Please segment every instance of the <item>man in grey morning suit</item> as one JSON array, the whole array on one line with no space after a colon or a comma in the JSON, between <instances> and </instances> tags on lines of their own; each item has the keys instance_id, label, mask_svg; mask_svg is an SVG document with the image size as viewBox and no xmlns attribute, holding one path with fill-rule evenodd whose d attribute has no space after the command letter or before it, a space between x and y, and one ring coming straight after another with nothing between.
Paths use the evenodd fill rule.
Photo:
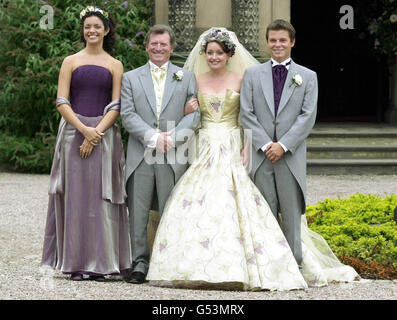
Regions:
<instances>
[{"instance_id":1,"label":"man in grey morning suit","mask_svg":"<svg viewBox=\"0 0 397 320\"><path fill-rule=\"evenodd\" d=\"M271 60L265 63L248 69L244 75L241 91L241 108L240 115L243 128L252 130L252 168L250 176L269 204L273 213L278 221L278 213L281 212L281 226L297 262L300 266L302 259L301 234L301 215L305 213L306 201L306 139L314 125L316 116L318 90L316 73L304 67L297 64L290 58L291 50L295 43L295 30L291 24L283 20L276 20L267 27L267 44L271 54Z\"/></svg>"},{"instance_id":2,"label":"man in grey morning suit","mask_svg":"<svg viewBox=\"0 0 397 320\"><path fill-rule=\"evenodd\" d=\"M143 283L147 273L150 253L147 238L147 226L150 210L157 202L160 218L167 199L176 182L187 168L187 162L177 162L184 157L175 156L189 134L199 125L200 115L199 108L195 106L196 111L184 115L185 105L194 103L197 92L196 82L194 74L186 70L181 69L169 62L170 57L175 45L175 35L168 26L156 25L151 28L146 37L146 50L149 56L149 62L141 67L124 74L122 83L121 96L121 116L123 125L129 133L126 167L126 178L127 202L130 218L130 230L132 257L132 268L126 281L133 283Z\"/></svg>"}]
</instances>

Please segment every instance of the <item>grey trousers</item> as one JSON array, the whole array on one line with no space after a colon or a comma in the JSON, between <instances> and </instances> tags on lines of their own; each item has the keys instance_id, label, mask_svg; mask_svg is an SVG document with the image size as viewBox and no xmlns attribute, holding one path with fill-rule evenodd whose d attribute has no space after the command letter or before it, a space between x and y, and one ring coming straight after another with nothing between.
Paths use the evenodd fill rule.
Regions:
<instances>
[{"instance_id":1,"label":"grey trousers","mask_svg":"<svg viewBox=\"0 0 397 320\"><path fill-rule=\"evenodd\" d=\"M127 202L129 213L130 232L132 256L132 271L138 271L147 274L149 266L150 251L147 239L147 226L149 218L149 214L153 203L158 203L158 210L161 217L166 202L175 184L175 178L173 170L171 166L167 164L147 164L144 159L130 177L127 182L126 188L127 194Z\"/></svg>"},{"instance_id":2,"label":"grey trousers","mask_svg":"<svg viewBox=\"0 0 397 320\"><path fill-rule=\"evenodd\" d=\"M303 197L301 188L285 162L284 157L273 164L267 157L259 167L255 173L254 182L268 203L274 215L282 228L283 232L297 262L299 266L302 261L301 230L301 212ZM279 218L279 211L281 215L281 222Z\"/></svg>"}]
</instances>

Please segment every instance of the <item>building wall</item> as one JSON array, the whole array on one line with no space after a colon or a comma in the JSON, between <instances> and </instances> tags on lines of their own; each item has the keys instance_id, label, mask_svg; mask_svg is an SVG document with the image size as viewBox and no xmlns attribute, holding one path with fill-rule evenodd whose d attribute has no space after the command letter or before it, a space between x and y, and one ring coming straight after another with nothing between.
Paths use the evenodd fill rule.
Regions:
<instances>
[{"instance_id":1,"label":"building wall","mask_svg":"<svg viewBox=\"0 0 397 320\"><path fill-rule=\"evenodd\" d=\"M232 24L232 9L231 0L197 0L196 5L196 28L199 29L199 33L204 31L211 27L215 26L220 27L231 28Z\"/></svg>"},{"instance_id":2,"label":"building wall","mask_svg":"<svg viewBox=\"0 0 397 320\"><path fill-rule=\"evenodd\" d=\"M232 27L232 0L196 0L196 37L208 28L215 26L230 28ZM275 19L280 18L290 21L290 0L259 0L259 19L258 23L259 29L258 39L259 47L259 54L264 57L268 57L269 56L266 44L266 28L269 23ZM155 23L168 24L168 0L155 0Z\"/></svg>"}]
</instances>

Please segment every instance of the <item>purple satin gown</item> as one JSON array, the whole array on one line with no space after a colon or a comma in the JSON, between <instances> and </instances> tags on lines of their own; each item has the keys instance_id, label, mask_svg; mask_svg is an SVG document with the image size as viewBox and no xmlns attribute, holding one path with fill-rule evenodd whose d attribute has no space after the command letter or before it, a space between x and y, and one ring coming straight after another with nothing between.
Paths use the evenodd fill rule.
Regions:
<instances>
[{"instance_id":1,"label":"purple satin gown","mask_svg":"<svg viewBox=\"0 0 397 320\"><path fill-rule=\"evenodd\" d=\"M126 274L131 265L128 213L125 203L124 170L125 158L119 129L116 124L106 130L101 142L95 146L91 155L84 160L79 154L79 148L85 137L71 125L62 120L59 129L50 179L49 200L42 259L42 265L53 267L65 273L77 273L93 275ZM111 102L112 75L108 69L94 65L83 65L74 70L71 80L70 101L73 110L84 124L94 127L99 123L103 116L105 106Z\"/></svg>"}]
</instances>

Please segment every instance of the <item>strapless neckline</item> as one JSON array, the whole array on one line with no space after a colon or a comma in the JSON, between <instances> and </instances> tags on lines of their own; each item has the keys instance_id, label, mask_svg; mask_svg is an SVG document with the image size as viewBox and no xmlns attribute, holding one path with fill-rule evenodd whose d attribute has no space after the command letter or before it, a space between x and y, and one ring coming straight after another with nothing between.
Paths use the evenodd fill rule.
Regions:
<instances>
[{"instance_id":1,"label":"strapless neckline","mask_svg":"<svg viewBox=\"0 0 397 320\"><path fill-rule=\"evenodd\" d=\"M236 94L240 95L240 93L232 89L228 88L227 88L225 92L215 93L206 93L200 90L199 89L199 93L203 95L204 96L212 95L219 96L224 96L230 91Z\"/></svg>"},{"instance_id":2,"label":"strapless neckline","mask_svg":"<svg viewBox=\"0 0 397 320\"><path fill-rule=\"evenodd\" d=\"M77 67L77 68L72 71L73 74L76 70L77 70L83 67L96 67L107 70L112 76L112 72L107 68L99 65L89 64L85 64L87 65L81 65Z\"/></svg>"},{"instance_id":3,"label":"strapless neckline","mask_svg":"<svg viewBox=\"0 0 397 320\"><path fill-rule=\"evenodd\" d=\"M103 115L104 107L111 101L113 78L111 71L105 67L98 65L85 64L77 67L73 72L71 76L70 91L70 101L73 107L74 112L84 116L92 117L93 116Z\"/></svg>"}]
</instances>

